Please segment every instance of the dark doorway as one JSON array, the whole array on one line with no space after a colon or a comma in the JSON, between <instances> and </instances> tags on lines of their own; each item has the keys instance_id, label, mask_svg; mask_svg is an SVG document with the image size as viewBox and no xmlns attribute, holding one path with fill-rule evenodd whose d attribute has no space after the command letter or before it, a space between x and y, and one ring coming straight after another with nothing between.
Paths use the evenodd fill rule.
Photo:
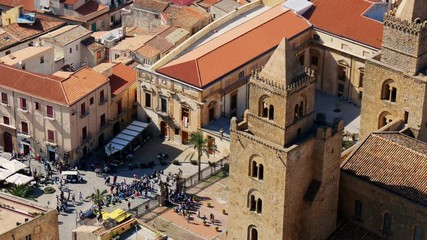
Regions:
<instances>
[{"instance_id":1,"label":"dark doorway","mask_svg":"<svg viewBox=\"0 0 427 240\"><path fill-rule=\"evenodd\" d=\"M29 154L30 152L30 145L27 143L22 143L23 149L23 153L25 156Z\"/></svg>"},{"instance_id":2,"label":"dark doorway","mask_svg":"<svg viewBox=\"0 0 427 240\"><path fill-rule=\"evenodd\" d=\"M113 135L115 136L119 134L120 132L120 123L119 121L115 123L113 127Z\"/></svg>"},{"instance_id":3,"label":"dark doorway","mask_svg":"<svg viewBox=\"0 0 427 240\"><path fill-rule=\"evenodd\" d=\"M213 107L209 109L209 122L213 121L214 119L215 121L215 108Z\"/></svg>"},{"instance_id":4,"label":"dark doorway","mask_svg":"<svg viewBox=\"0 0 427 240\"><path fill-rule=\"evenodd\" d=\"M4 151L7 152L11 152L13 151L13 147L12 136L10 133L5 132L4 135Z\"/></svg>"},{"instance_id":5,"label":"dark doorway","mask_svg":"<svg viewBox=\"0 0 427 240\"><path fill-rule=\"evenodd\" d=\"M84 146L83 149L82 153L83 151L83 157L87 156L88 155L88 151L87 146Z\"/></svg>"},{"instance_id":6,"label":"dark doorway","mask_svg":"<svg viewBox=\"0 0 427 240\"><path fill-rule=\"evenodd\" d=\"M162 137L166 137L167 135L167 126L165 122L163 120L160 124L160 129L161 135Z\"/></svg>"},{"instance_id":7,"label":"dark doorway","mask_svg":"<svg viewBox=\"0 0 427 240\"><path fill-rule=\"evenodd\" d=\"M55 151L50 151L49 149L48 154L48 159L50 162L54 162L55 160Z\"/></svg>"},{"instance_id":8,"label":"dark doorway","mask_svg":"<svg viewBox=\"0 0 427 240\"><path fill-rule=\"evenodd\" d=\"M99 149L103 148L105 139L104 134L101 134L98 138L98 149Z\"/></svg>"},{"instance_id":9,"label":"dark doorway","mask_svg":"<svg viewBox=\"0 0 427 240\"><path fill-rule=\"evenodd\" d=\"M184 131L182 131L182 144L187 144L188 140L188 132Z\"/></svg>"}]
</instances>

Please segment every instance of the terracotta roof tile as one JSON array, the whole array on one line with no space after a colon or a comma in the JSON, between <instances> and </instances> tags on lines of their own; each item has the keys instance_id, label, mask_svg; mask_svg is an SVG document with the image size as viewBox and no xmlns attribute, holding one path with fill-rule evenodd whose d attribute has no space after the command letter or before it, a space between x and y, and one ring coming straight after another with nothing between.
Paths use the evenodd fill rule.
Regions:
<instances>
[{"instance_id":1,"label":"terracotta roof tile","mask_svg":"<svg viewBox=\"0 0 427 240\"><path fill-rule=\"evenodd\" d=\"M89 36L92 32L82 26L76 25L69 25L61 28L43 36L42 38L51 38L55 40L55 42L60 44L64 46L72 42L85 36Z\"/></svg>"},{"instance_id":2,"label":"terracotta roof tile","mask_svg":"<svg viewBox=\"0 0 427 240\"><path fill-rule=\"evenodd\" d=\"M342 166L342 171L355 176L379 186L413 201L427 206L427 171L427 143L422 142L408 136L399 133L385 132L383 133L373 133L367 137L346 162Z\"/></svg>"},{"instance_id":3,"label":"terracotta roof tile","mask_svg":"<svg viewBox=\"0 0 427 240\"><path fill-rule=\"evenodd\" d=\"M110 81L111 91L112 95L116 95L118 94L124 89L136 81L136 71L130 67L120 63L113 66L112 72L114 73L110 76Z\"/></svg>"},{"instance_id":4,"label":"terracotta roof tile","mask_svg":"<svg viewBox=\"0 0 427 240\"><path fill-rule=\"evenodd\" d=\"M62 3L69 5L73 5L77 2L79 1L77 0L66 0Z\"/></svg>"},{"instance_id":5,"label":"terracotta roof tile","mask_svg":"<svg viewBox=\"0 0 427 240\"><path fill-rule=\"evenodd\" d=\"M84 16L101 11L108 8L108 7L101 4L92 0L89 0L89 1L85 3L74 11Z\"/></svg>"},{"instance_id":6,"label":"terracotta roof tile","mask_svg":"<svg viewBox=\"0 0 427 240\"><path fill-rule=\"evenodd\" d=\"M197 87L203 87L209 84L260 55L276 47L284 37L289 39L312 27L305 19L291 11L279 5L271 9L206 43L160 68L155 71L182 81Z\"/></svg>"},{"instance_id":7,"label":"terracotta roof tile","mask_svg":"<svg viewBox=\"0 0 427 240\"><path fill-rule=\"evenodd\" d=\"M183 26L192 27L198 23L199 22L205 19L210 17L210 15L206 12L194 6L182 6L170 5L165 11L165 13L167 13L169 18L173 19L173 22L174 26L178 26L183 27Z\"/></svg>"},{"instance_id":8,"label":"terracotta roof tile","mask_svg":"<svg viewBox=\"0 0 427 240\"><path fill-rule=\"evenodd\" d=\"M363 227L354 223L347 221L340 225L328 240L363 240L386 240L386 238Z\"/></svg>"},{"instance_id":9,"label":"terracotta roof tile","mask_svg":"<svg viewBox=\"0 0 427 240\"><path fill-rule=\"evenodd\" d=\"M62 82L63 88L66 96L68 100L68 104L71 105L73 104L88 94L92 92L104 84L108 82L108 78L105 76L87 67L85 67L76 72Z\"/></svg>"},{"instance_id":10,"label":"terracotta roof tile","mask_svg":"<svg viewBox=\"0 0 427 240\"><path fill-rule=\"evenodd\" d=\"M161 52L156 47L146 44L137 50L136 53L140 54L143 58L148 59L150 59L160 54Z\"/></svg>"},{"instance_id":11,"label":"terracotta roof tile","mask_svg":"<svg viewBox=\"0 0 427 240\"><path fill-rule=\"evenodd\" d=\"M15 90L15 91L38 97L61 104L67 105L67 100L65 96L62 88L61 83L62 78L54 76L40 74L36 74L19 69L14 68L0 63L0 72L2 73L2 77L0 79L0 86L6 88Z\"/></svg>"},{"instance_id":12,"label":"terracotta roof tile","mask_svg":"<svg viewBox=\"0 0 427 240\"><path fill-rule=\"evenodd\" d=\"M40 14L36 14L36 22L31 25L14 23L1 28L7 33L12 36L18 41L23 41L27 39L34 38L47 32L57 28L61 26L65 25L66 22L52 17ZM13 42L10 43L7 41L2 43L5 45L0 44L0 48L6 47L12 44Z\"/></svg>"},{"instance_id":13,"label":"terracotta roof tile","mask_svg":"<svg viewBox=\"0 0 427 240\"><path fill-rule=\"evenodd\" d=\"M162 12L168 7L169 3L168 1L158 0L135 0L134 3L134 4L136 7L145 8L156 10L160 12Z\"/></svg>"},{"instance_id":14,"label":"terracotta roof tile","mask_svg":"<svg viewBox=\"0 0 427 240\"><path fill-rule=\"evenodd\" d=\"M364 16L363 13L371 7L375 3L371 1L361 0L314 0L311 2L315 5L303 15L313 24L314 27L334 34L340 36L380 49L382 41L383 27L382 23Z\"/></svg>"},{"instance_id":15,"label":"terracotta roof tile","mask_svg":"<svg viewBox=\"0 0 427 240\"><path fill-rule=\"evenodd\" d=\"M30 12L34 11L34 0L0 0L0 5L11 7L13 7L17 6L22 5L25 10Z\"/></svg>"}]
</instances>

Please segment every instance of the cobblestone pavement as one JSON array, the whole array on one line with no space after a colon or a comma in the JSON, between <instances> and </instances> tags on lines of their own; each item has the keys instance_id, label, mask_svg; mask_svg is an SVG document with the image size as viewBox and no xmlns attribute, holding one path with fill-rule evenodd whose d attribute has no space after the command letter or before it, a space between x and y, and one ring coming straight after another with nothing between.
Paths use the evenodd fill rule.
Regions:
<instances>
[{"instance_id":1,"label":"cobblestone pavement","mask_svg":"<svg viewBox=\"0 0 427 240\"><path fill-rule=\"evenodd\" d=\"M154 160L156 164L153 169L138 169L130 170L126 167L119 168L116 173L118 177L117 181L120 182L124 179L128 182L132 181L134 173L139 176L152 174L153 170L164 170L164 173L172 172L177 174L179 167L183 172L183 178L197 173L197 166L192 165L185 159L187 155L193 151L187 146L181 145L166 141L162 141L157 138L153 138L147 143L135 152L133 164L145 163ZM71 194L75 194L77 202L69 204L69 208L67 213L61 212L59 216L59 220L60 240L72 240L72 230L77 226L77 214L80 210L84 211L89 209L93 204L87 200L79 201L79 193L82 192L83 198L93 193L95 188L104 189L108 188L104 183L104 179L98 176L92 171L84 171L80 170L81 175L86 181L86 183L66 184L66 188L69 188ZM35 201L42 206L52 208L56 208L56 195L60 195L57 184L49 184L57 190L54 194L43 194L42 189L45 185L34 191ZM141 197L129 200L131 203L131 208L151 199L155 196L151 192L147 198ZM90 162L94 162L103 163L102 156L104 155L100 152L94 153L85 161L88 161L87 167ZM155 159L159 152L165 153L169 155L168 161L168 165L163 166ZM115 209L120 208L127 210L127 201L122 201L121 204L112 205L103 209L109 212ZM30 168L35 169L39 172L45 174L42 164L32 159ZM173 159L177 159L184 163L179 166L170 164ZM214 158L207 159L205 156L202 160L207 166L207 161L214 161ZM54 178L60 173L54 171Z\"/></svg>"},{"instance_id":2,"label":"cobblestone pavement","mask_svg":"<svg viewBox=\"0 0 427 240\"><path fill-rule=\"evenodd\" d=\"M148 227L156 230L176 240L193 240L214 239L221 240L226 239L226 234L228 222L228 177L218 175L210 178L198 184L194 187L187 190L187 193L194 194L198 196L199 201L195 203L196 208L192 213L192 217L190 221L187 221L183 216L176 213L173 209L165 207L159 207L139 220ZM208 220L211 213L215 215L215 224L204 224L202 219L198 217L196 211L199 210L201 216L206 216ZM217 226L219 230L215 230ZM207 206L209 202L210 207Z\"/></svg>"}]
</instances>

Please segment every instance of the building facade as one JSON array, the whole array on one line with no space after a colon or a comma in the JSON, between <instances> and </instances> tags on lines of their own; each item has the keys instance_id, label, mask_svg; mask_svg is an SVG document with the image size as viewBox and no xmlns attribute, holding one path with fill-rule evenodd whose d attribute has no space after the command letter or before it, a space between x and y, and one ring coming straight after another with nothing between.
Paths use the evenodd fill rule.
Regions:
<instances>
[{"instance_id":1,"label":"building facade","mask_svg":"<svg viewBox=\"0 0 427 240\"><path fill-rule=\"evenodd\" d=\"M263 69L256 72L249 81L249 109L245 113L243 122L238 123L234 117L231 122L230 163L230 199L230 219L228 233L228 239L325 239L335 230L336 222L335 216L337 212L339 177L338 159L340 154L342 137L343 122L338 120L332 125L323 122L320 116L314 124L314 104L315 78L312 70L303 68L298 62L295 50L285 38L277 48Z\"/></svg>"}]
</instances>

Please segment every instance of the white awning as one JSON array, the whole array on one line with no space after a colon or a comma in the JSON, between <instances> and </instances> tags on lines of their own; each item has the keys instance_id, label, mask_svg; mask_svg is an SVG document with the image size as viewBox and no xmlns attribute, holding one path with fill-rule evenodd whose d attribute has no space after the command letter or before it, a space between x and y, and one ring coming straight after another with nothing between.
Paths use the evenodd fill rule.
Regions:
<instances>
[{"instance_id":1,"label":"white awning","mask_svg":"<svg viewBox=\"0 0 427 240\"><path fill-rule=\"evenodd\" d=\"M12 183L18 185L26 184L33 180L33 177L30 177L22 174L16 173L6 179L7 182Z\"/></svg>"},{"instance_id":2,"label":"white awning","mask_svg":"<svg viewBox=\"0 0 427 240\"><path fill-rule=\"evenodd\" d=\"M1 166L4 168L15 172L16 172L22 169L27 168L27 165L24 164L14 159L14 160L9 161Z\"/></svg>"},{"instance_id":3,"label":"white awning","mask_svg":"<svg viewBox=\"0 0 427 240\"><path fill-rule=\"evenodd\" d=\"M128 126L119 134L108 143L105 147L105 152L108 156L113 154L124 149L127 146L149 125L150 124L139 121L134 120L129 126Z\"/></svg>"},{"instance_id":4,"label":"white awning","mask_svg":"<svg viewBox=\"0 0 427 240\"><path fill-rule=\"evenodd\" d=\"M301 15L303 15L306 11L310 9L313 4L312 2L305 0L289 0L284 3L283 2L283 6L289 9L293 10L297 13Z\"/></svg>"},{"instance_id":5,"label":"white awning","mask_svg":"<svg viewBox=\"0 0 427 240\"><path fill-rule=\"evenodd\" d=\"M15 173L16 172L9 170L5 169L1 169L0 167L0 180L4 180L11 175Z\"/></svg>"},{"instance_id":6,"label":"white awning","mask_svg":"<svg viewBox=\"0 0 427 240\"><path fill-rule=\"evenodd\" d=\"M2 157L0 157L0 166L4 166L2 165L5 164L9 162L11 162L7 159Z\"/></svg>"}]
</instances>

